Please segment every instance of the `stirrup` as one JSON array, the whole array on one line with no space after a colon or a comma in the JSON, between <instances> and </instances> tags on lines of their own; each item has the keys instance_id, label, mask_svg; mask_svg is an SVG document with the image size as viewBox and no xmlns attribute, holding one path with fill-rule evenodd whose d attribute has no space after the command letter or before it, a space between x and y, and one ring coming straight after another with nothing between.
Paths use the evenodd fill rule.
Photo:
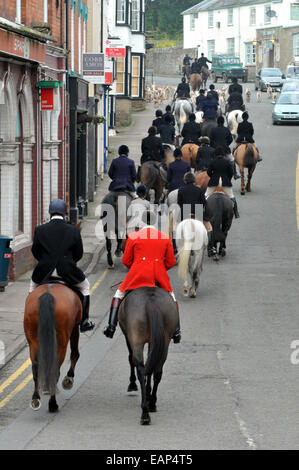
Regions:
<instances>
[{"instance_id":1,"label":"stirrup","mask_svg":"<svg viewBox=\"0 0 299 470\"><path fill-rule=\"evenodd\" d=\"M175 331L175 332L172 338L174 343L176 344L180 343L181 339L181 332L179 328Z\"/></svg>"},{"instance_id":2,"label":"stirrup","mask_svg":"<svg viewBox=\"0 0 299 470\"><path fill-rule=\"evenodd\" d=\"M91 330L95 327L95 323L92 321L88 319L85 319L80 326L80 332L90 331Z\"/></svg>"}]
</instances>

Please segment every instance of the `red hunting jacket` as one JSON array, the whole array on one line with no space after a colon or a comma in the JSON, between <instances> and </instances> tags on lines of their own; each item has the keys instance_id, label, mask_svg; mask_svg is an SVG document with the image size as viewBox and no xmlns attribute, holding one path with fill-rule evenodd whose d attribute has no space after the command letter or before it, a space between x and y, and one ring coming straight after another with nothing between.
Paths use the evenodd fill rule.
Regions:
<instances>
[{"instance_id":1,"label":"red hunting jacket","mask_svg":"<svg viewBox=\"0 0 299 470\"><path fill-rule=\"evenodd\" d=\"M128 238L122 260L123 264L130 269L129 272L119 288L123 292L145 286L148 287L155 287L157 283L163 289L169 292L173 291L170 282L167 270L171 269L176 263L176 259L174 255L173 247L169 237L166 233L157 230L153 227L146 227L141 230L130 234Z\"/></svg>"}]
</instances>

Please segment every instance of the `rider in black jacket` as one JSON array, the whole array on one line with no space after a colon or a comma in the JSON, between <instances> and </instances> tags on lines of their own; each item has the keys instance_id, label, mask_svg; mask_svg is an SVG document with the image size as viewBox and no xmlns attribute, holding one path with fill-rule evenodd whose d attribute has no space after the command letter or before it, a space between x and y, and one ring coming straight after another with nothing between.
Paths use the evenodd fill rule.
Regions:
<instances>
[{"instance_id":1,"label":"rider in black jacket","mask_svg":"<svg viewBox=\"0 0 299 470\"><path fill-rule=\"evenodd\" d=\"M80 327L81 332L92 330L95 325L89 318L90 292L90 285L82 270L75 265L83 257L83 247L81 235L79 229L66 222L64 218L67 212L66 202L60 199L56 199L51 202L49 208L49 213L51 217L51 221L35 228L33 242L31 250L33 255L38 262L33 272L29 292L32 292L37 285L48 282L51 276L59 277L69 285L77 288L83 296L83 306L82 319Z\"/></svg>"},{"instance_id":2,"label":"rider in black jacket","mask_svg":"<svg viewBox=\"0 0 299 470\"><path fill-rule=\"evenodd\" d=\"M195 122L196 117L194 113L191 113L189 117L189 122L185 123L181 133L183 140L181 146L182 146L188 143L193 143L198 145L198 140L201 135L201 128L200 124Z\"/></svg>"},{"instance_id":3,"label":"rider in black jacket","mask_svg":"<svg viewBox=\"0 0 299 470\"><path fill-rule=\"evenodd\" d=\"M200 146L197 153L196 160L196 167L197 171L206 170L211 162L215 157L215 150L214 148L210 146L210 138L207 136L202 136L204 137L200 137L199 142Z\"/></svg>"},{"instance_id":4,"label":"rider in black jacket","mask_svg":"<svg viewBox=\"0 0 299 470\"><path fill-rule=\"evenodd\" d=\"M175 97L185 99L190 98L190 87L188 83L186 83L186 81L185 77L182 77L182 79L177 88L175 95Z\"/></svg>"}]
</instances>

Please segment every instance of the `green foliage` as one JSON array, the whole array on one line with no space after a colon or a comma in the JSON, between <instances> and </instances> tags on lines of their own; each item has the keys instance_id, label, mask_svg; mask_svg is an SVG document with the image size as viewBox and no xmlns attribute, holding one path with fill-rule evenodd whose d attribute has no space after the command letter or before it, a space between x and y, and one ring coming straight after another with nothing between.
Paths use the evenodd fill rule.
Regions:
<instances>
[{"instance_id":1,"label":"green foliage","mask_svg":"<svg viewBox=\"0 0 299 470\"><path fill-rule=\"evenodd\" d=\"M161 39L166 37L178 40L182 38L183 32L183 15L180 14L185 10L201 2L201 0L148 0L146 2L146 31L154 32L154 39Z\"/></svg>"}]
</instances>

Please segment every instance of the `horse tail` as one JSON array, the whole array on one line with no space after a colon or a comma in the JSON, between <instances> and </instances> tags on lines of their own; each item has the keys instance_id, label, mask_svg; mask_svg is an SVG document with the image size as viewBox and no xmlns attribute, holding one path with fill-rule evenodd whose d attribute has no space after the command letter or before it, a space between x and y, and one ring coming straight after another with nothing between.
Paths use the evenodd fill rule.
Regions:
<instances>
[{"instance_id":1,"label":"horse tail","mask_svg":"<svg viewBox=\"0 0 299 470\"><path fill-rule=\"evenodd\" d=\"M187 280L187 273L189 261L193 244L195 240L195 234L194 225L192 220L187 219L186 221L183 221L181 227L178 228L177 232L177 236L182 237L183 241L183 245L179 251L179 255L178 272L179 277L185 281Z\"/></svg>"},{"instance_id":2,"label":"horse tail","mask_svg":"<svg viewBox=\"0 0 299 470\"><path fill-rule=\"evenodd\" d=\"M181 124L185 124L187 120L187 114L185 113L183 105L181 105L180 108L180 122Z\"/></svg>"},{"instance_id":3,"label":"horse tail","mask_svg":"<svg viewBox=\"0 0 299 470\"><path fill-rule=\"evenodd\" d=\"M153 165L152 165L148 167L148 180L142 184L145 184L146 188L146 197L148 197L150 189L152 189L154 186L157 176L157 168Z\"/></svg>"},{"instance_id":4,"label":"horse tail","mask_svg":"<svg viewBox=\"0 0 299 470\"><path fill-rule=\"evenodd\" d=\"M238 121L238 114L237 112L234 116L232 130L232 134L237 135Z\"/></svg>"},{"instance_id":5,"label":"horse tail","mask_svg":"<svg viewBox=\"0 0 299 470\"><path fill-rule=\"evenodd\" d=\"M149 352L145 366L145 375L151 375L160 362L161 364L165 349L165 342L163 325L163 321L161 312L157 304L154 293L146 303L146 313L149 321L151 333L150 347Z\"/></svg>"},{"instance_id":6,"label":"horse tail","mask_svg":"<svg viewBox=\"0 0 299 470\"><path fill-rule=\"evenodd\" d=\"M250 145L246 144L246 147L244 157L244 166L248 168L249 167L251 167L255 165L254 151L252 145Z\"/></svg>"},{"instance_id":7,"label":"horse tail","mask_svg":"<svg viewBox=\"0 0 299 470\"><path fill-rule=\"evenodd\" d=\"M223 202L223 196L217 194L216 199L216 206L215 213L213 219L213 235L214 239L220 242L225 240L225 236L222 230L222 219L224 207Z\"/></svg>"},{"instance_id":8,"label":"horse tail","mask_svg":"<svg viewBox=\"0 0 299 470\"><path fill-rule=\"evenodd\" d=\"M59 376L59 362L57 348L57 344L56 327L54 306L55 300L53 296L49 293L44 293L39 299L40 303L38 313L38 382L40 390L47 390L52 396L56 391L56 386Z\"/></svg>"}]
</instances>

